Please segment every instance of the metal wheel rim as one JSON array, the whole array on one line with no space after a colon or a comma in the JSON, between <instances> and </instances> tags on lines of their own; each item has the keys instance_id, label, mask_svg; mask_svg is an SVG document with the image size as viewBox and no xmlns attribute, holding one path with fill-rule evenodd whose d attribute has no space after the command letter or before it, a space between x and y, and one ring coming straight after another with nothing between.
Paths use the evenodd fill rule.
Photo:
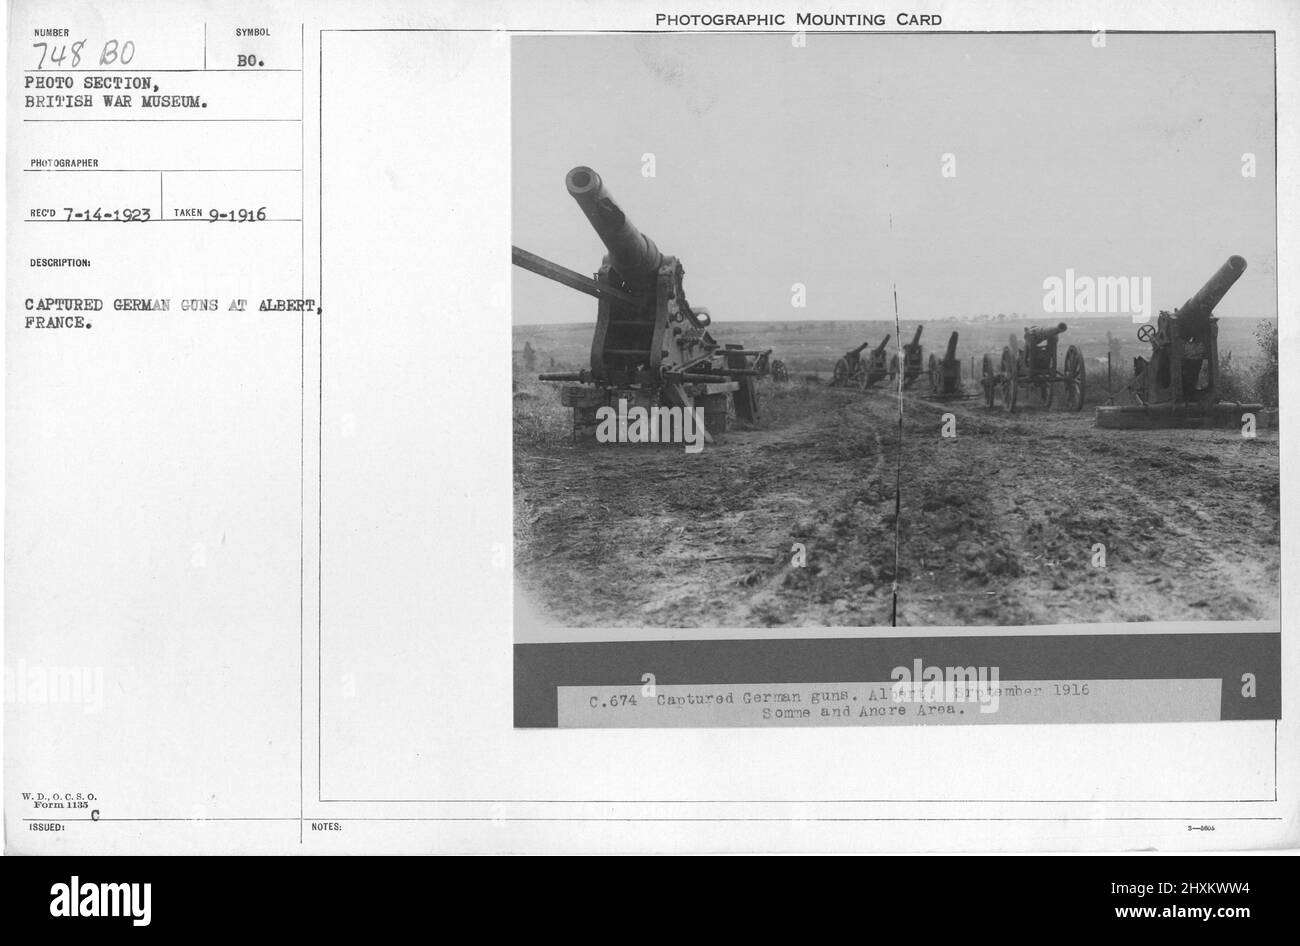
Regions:
<instances>
[{"instance_id":1,"label":"metal wheel rim","mask_svg":"<svg viewBox=\"0 0 1300 946\"><path fill-rule=\"evenodd\" d=\"M1065 373L1067 378L1066 391L1067 405L1071 410L1078 411L1082 407L1086 391L1086 372L1081 353L1076 346L1072 346L1068 349L1065 361Z\"/></svg>"},{"instance_id":2,"label":"metal wheel rim","mask_svg":"<svg viewBox=\"0 0 1300 946\"><path fill-rule=\"evenodd\" d=\"M1017 396L1017 367L1011 349L1007 348L1003 350L1002 361L1003 380L1002 387L1002 399L1004 408L1009 411L1015 411Z\"/></svg>"}]
</instances>

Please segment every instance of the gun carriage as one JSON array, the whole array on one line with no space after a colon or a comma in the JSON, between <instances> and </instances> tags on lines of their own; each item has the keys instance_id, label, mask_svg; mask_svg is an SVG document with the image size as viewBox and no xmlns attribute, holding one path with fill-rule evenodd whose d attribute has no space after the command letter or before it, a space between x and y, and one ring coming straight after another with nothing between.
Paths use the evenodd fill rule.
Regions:
<instances>
[{"instance_id":1,"label":"gun carriage","mask_svg":"<svg viewBox=\"0 0 1300 946\"><path fill-rule=\"evenodd\" d=\"M759 352L756 356L753 365L757 377L771 377L774 382L784 382L789 380L789 373L786 364L780 359L772 357L773 348Z\"/></svg>"},{"instance_id":2,"label":"gun carriage","mask_svg":"<svg viewBox=\"0 0 1300 946\"><path fill-rule=\"evenodd\" d=\"M942 360L932 353L928 362L928 375L932 394L947 397L962 396L961 365L956 353L959 336L959 332L953 331L950 337Z\"/></svg>"},{"instance_id":3,"label":"gun carriage","mask_svg":"<svg viewBox=\"0 0 1300 946\"><path fill-rule=\"evenodd\" d=\"M1218 345L1218 320L1213 311L1248 267L1244 257L1232 255L1191 298L1173 312L1160 311L1155 324L1142 324L1137 330L1137 338L1151 346L1148 356L1135 358L1132 378L1124 388L1135 404L1098 407L1096 418L1097 426L1115 428L1201 427L1239 425L1243 413L1255 413L1258 426L1276 426L1277 411L1266 411L1264 405L1219 402L1220 364Z\"/></svg>"},{"instance_id":4,"label":"gun carriage","mask_svg":"<svg viewBox=\"0 0 1300 946\"><path fill-rule=\"evenodd\" d=\"M838 387L845 387L855 384L860 384L864 369L862 363L861 354L867 347L869 343L865 342L846 353L834 364L831 386Z\"/></svg>"},{"instance_id":5,"label":"gun carriage","mask_svg":"<svg viewBox=\"0 0 1300 946\"><path fill-rule=\"evenodd\" d=\"M626 400L630 406L704 408L707 440L727 427L730 418L755 423L759 415L754 359L771 353L720 344L709 331L712 321L707 309L689 304L683 288L684 267L676 257L665 254L629 220L593 169L580 166L567 172L566 187L607 250L594 279L512 246L513 264L598 299L589 367L575 372L554 372L538 375L541 381L569 382L561 391L562 403L573 408L575 436L594 436L599 409Z\"/></svg>"},{"instance_id":6,"label":"gun carriage","mask_svg":"<svg viewBox=\"0 0 1300 946\"><path fill-rule=\"evenodd\" d=\"M903 371L902 385L904 389L910 388L925 370L923 362L923 348L920 341L923 331L923 326L918 324L911 342L903 345L902 371ZM898 357L896 353L891 360L890 377L896 376L898 369Z\"/></svg>"},{"instance_id":7,"label":"gun carriage","mask_svg":"<svg viewBox=\"0 0 1300 946\"><path fill-rule=\"evenodd\" d=\"M839 387L858 387L865 390L873 386L886 377L893 377L895 372L890 370L886 348L891 336L887 334L877 347L863 355L870 343L865 342L838 359L834 367L831 385Z\"/></svg>"},{"instance_id":8,"label":"gun carriage","mask_svg":"<svg viewBox=\"0 0 1300 946\"><path fill-rule=\"evenodd\" d=\"M1055 387L1062 387L1066 410L1079 411L1083 404L1086 387L1086 374L1082 354L1077 346L1069 345L1062 365L1058 365L1058 339L1067 329L1066 323L1048 327L1031 326L1025 329L1023 343L1019 345L1013 333L996 364L991 354L984 354L981 382L987 407L992 407L999 396L1007 411L1015 411L1022 391L1035 393L1038 405L1049 409L1054 402Z\"/></svg>"}]
</instances>

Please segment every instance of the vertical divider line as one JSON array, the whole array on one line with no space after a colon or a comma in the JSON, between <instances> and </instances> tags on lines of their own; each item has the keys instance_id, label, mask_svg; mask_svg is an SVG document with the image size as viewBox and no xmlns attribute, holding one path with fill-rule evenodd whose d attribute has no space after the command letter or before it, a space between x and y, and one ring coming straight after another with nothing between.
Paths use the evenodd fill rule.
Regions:
<instances>
[{"instance_id":1,"label":"vertical divider line","mask_svg":"<svg viewBox=\"0 0 1300 946\"><path fill-rule=\"evenodd\" d=\"M305 576L305 324L306 312L300 308L300 516L299 543L300 547L299 648L299 844L303 843L304 797L304 622ZM305 23L300 23L300 158L298 163L300 180L300 299L305 296L305 227L306 223L305 204Z\"/></svg>"},{"instance_id":2,"label":"vertical divider line","mask_svg":"<svg viewBox=\"0 0 1300 946\"><path fill-rule=\"evenodd\" d=\"M323 675L322 623L323 575L323 277L323 179L324 175L323 142L323 29L318 31L318 208L318 285L317 308L318 336L318 472L317 619L317 733L318 737L317 760L318 764L317 783L318 802L323 798L322 769L323 745L322 687Z\"/></svg>"},{"instance_id":3,"label":"vertical divider line","mask_svg":"<svg viewBox=\"0 0 1300 946\"><path fill-rule=\"evenodd\" d=\"M893 579L891 585L892 598L891 607L891 626L898 626L898 605L899 571L901 536L901 481L903 446L903 381L905 362L901 346L901 330L896 283L892 283L892 288L895 324L895 340L898 351L898 370L896 378L897 420L896 472L895 483L895 514ZM890 230L892 236L892 213L890 219Z\"/></svg>"},{"instance_id":4,"label":"vertical divider line","mask_svg":"<svg viewBox=\"0 0 1300 946\"><path fill-rule=\"evenodd\" d=\"M898 441L894 466L894 577L888 588L891 592L891 603L889 607L889 625L898 628L898 556L902 540L902 377L906 368L906 357L902 348L902 326L898 316L898 285L893 270L893 213L889 217L889 242L891 249L889 256L889 284L893 290L894 310L894 352L898 365L898 371L894 379L894 393L898 406Z\"/></svg>"}]
</instances>

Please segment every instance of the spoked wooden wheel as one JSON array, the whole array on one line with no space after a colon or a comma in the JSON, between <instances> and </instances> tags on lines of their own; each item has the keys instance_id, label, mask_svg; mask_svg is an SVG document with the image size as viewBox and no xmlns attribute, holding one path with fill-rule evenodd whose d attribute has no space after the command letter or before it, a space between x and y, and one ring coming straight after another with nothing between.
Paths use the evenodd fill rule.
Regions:
<instances>
[{"instance_id":1,"label":"spoked wooden wheel","mask_svg":"<svg viewBox=\"0 0 1300 946\"><path fill-rule=\"evenodd\" d=\"M842 386L846 385L850 376L850 371L847 359L841 358L834 365L832 382L832 386Z\"/></svg>"},{"instance_id":2,"label":"spoked wooden wheel","mask_svg":"<svg viewBox=\"0 0 1300 946\"><path fill-rule=\"evenodd\" d=\"M1018 390L1017 365L1015 355L1011 348L1007 347L1003 349L1001 368L1003 378L1002 383L1002 398L1004 408L1011 413L1016 409Z\"/></svg>"},{"instance_id":3,"label":"spoked wooden wheel","mask_svg":"<svg viewBox=\"0 0 1300 946\"><path fill-rule=\"evenodd\" d=\"M1086 390L1086 370L1080 350L1073 345L1068 348L1064 364L1065 392L1067 409L1077 411L1081 409L1085 398Z\"/></svg>"},{"instance_id":4,"label":"spoked wooden wheel","mask_svg":"<svg viewBox=\"0 0 1300 946\"><path fill-rule=\"evenodd\" d=\"M987 353L983 356L981 382L987 407L992 408L994 404L995 382L995 374L992 356Z\"/></svg>"}]
</instances>

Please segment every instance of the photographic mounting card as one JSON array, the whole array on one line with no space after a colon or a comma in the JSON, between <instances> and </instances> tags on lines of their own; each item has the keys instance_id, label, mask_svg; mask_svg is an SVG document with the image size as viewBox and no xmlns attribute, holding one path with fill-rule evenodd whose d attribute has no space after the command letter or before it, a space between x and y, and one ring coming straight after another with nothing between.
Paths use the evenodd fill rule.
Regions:
<instances>
[{"instance_id":1,"label":"photographic mounting card","mask_svg":"<svg viewBox=\"0 0 1300 946\"><path fill-rule=\"evenodd\" d=\"M8 46L5 714L7 847L12 853L1247 849L1294 845L1296 774L1291 530L1284 517L1294 341L1295 199L1297 13L1284 2L1146 10L1108 1L1062 7L940 4L932 13L726 9L710 1L672 15L640 4L106 3L13 4Z\"/></svg>"}]
</instances>

